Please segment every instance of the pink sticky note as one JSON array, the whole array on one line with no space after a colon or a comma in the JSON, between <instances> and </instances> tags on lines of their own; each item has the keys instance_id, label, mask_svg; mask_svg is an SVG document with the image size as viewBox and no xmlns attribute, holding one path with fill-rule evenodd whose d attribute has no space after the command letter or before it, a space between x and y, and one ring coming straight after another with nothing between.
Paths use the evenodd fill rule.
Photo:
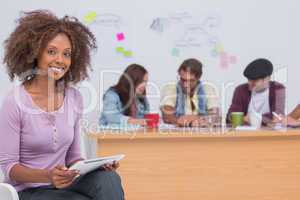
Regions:
<instances>
[{"instance_id":1,"label":"pink sticky note","mask_svg":"<svg viewBox=\"0 0 300 200\"><path fill-rule=\"evenodd\" d=\"M220 67L224 69L228 68L229 66L228 58L226 52L224 56L223 52L220 57Z\"/></svg>"},{"instance_id":2,"label":"pink sticky note","mask_svg":"<svg viewBox=\"0 0 300 200\"><path fill-rule=\"evenodd\" d=\"M229 65L228 64L227 62L222 62L221 61L220 66L222 69L227 69Z\"/></svg>"},{"instance_id":3,"label":"pink sticky note","mask_svg":"<svg viewBox=\"0 0 300 200\"><path fill-rule=\"evenodd\" d=\"M118 33L116 36L118 41L121 41L125 39L124 33Z\"/></svg>"},{"instance_id":4,"label":"pink sticky note","mask_svg":"<svg viewBox=\"0 0 300 200\"><path fill-rule=\"evenodd\" d=\"M222 52L221 54L220 52L220 59L224 61L226 60L227 62L228 58L228 54L226 52Z\"/></svg>"},{"instance_id":5,"label":"pink sticky note","mask_svg":"<svg viewBox=\"0 0 300 200\"><path fill-rule=\"evenodd\" d=\"M230 56L229 58L229 62L232 64L236 64L237 60L237 57L235 56Z\"/></svg>"}]
</instances>

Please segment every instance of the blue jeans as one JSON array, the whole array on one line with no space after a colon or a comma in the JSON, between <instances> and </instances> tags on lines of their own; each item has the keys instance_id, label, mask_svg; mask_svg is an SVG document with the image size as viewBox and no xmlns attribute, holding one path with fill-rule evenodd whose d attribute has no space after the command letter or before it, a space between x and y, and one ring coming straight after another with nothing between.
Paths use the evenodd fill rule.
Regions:
<instances>
[{"instance_id":1,"label":"blue jeans","mask_svg":"<svg viewBox=\"0 0 300 200\"><path fill-rule=\"evenodd\" d=\"M19 192L19 196L20 200L124 200L124 194L119 175L113 171L103 171L97 170L79 178L70 186L66 188L62 189L58 189L52 186L45 186L34 188L29 188Z\"/></svg>"}]
</instances>

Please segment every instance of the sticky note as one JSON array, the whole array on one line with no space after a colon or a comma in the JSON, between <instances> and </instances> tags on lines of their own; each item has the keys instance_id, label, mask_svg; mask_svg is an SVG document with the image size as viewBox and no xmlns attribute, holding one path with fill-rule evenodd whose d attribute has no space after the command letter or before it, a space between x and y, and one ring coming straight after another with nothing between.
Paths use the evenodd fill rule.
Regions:
<instances>
[{"instance_id":1,"label":"sticky note","mask_svg":"<svg viewBox=\"0 0 300 200\"><path fill-rule=\"evenodd\" d=\"M229 66L228 60L226 59L224 59L220 58L220 67L224 69L228 68Z\"/></svg>"},{"instance_id":2,"label":"sticky note","mask_svg":"<svg viewBox=\"0 0 300 200\"><path fill-rule=\"evenodd\" d=\"M220 54L220 67L223 68L227 68L229 65L228 60L229 62L228 58L228 54L225 52L224 52Z\"/></svg>"},{"instance_id":3,"label":"sticky note","mask_svg":"<svg viewBox=\"0 0 300 200\"><path fill-rule=\"evenodd\" d=\"M218 51L217 53L216 49L213 49L211 52L211 56L213 57L217 57L218 55Z\"/></svg>"},{"instance_id":4,"label":"sticky note","mask_svg":"<svg viewBox=\"0 0 300 200\"><path fill-rule=\"evenodd\" d=\"M129 51L124 51L123 54L125 57L132 57L133 54L132 51L128 50Z\"/></svg>"},{"instance_id":5,"label":"sticky note","mask_svg":"<svg viewBox=\"0 0 300 200\"><path fill-rule=\"evenodd\" d=\"M237 57L235 56L230 56L229 58L229 62L232 64L236 64L237 60Z\"/></svg>"},{"instance_id":6,"label":"sticky note","mask_svg":"<svg viewBox=\"0 0 300 200\"><path fill-rule=\"evenodd\" d=\"M228 68L229 64L228 66L228 62L221 62L220 65L220 67L224 69Z\"/></svg>"},{"instance_id":7,"label":"sticky note","mask_svg":"<svg viewBox=\"0 0 300 200\"><path fill-rule=\"evenodd\" d=\"M126 50L122 47L117 47L116 50L117 53L122 53Z\"/></svg>"},{"instance_id":8,"label":"sticky note","mask_svg":"<svg viewBox=\"0 0 300 200\"><path fill-rule=\"evenodd\" d=\"M222 52L221 54L220 52L220 59L224 61L227 61L228 59L228 54L226 52Z\"/></svg>"},{"instance_id":9,"label":"sticky note","mask_svg":"<svg viewBox=\"0 0 300 200\"><path fill-rule=\"evenodd\" d=\"M89 24L93 22L93 20L94 22L97 16L97 13L95 12L90 12L84 16L84 19L83 19L86 24Z\"/></svg>"},{"instance_id":10,"label":"sticky note","mask_svg":"<svg viewBox=\"0 0 300 200\"><path fill-rule=\"evenodd\" d=\"M116 36L118 41L121 41L125 39L125 37L124 33L117 33L117 35Z\"/></svg>"},{"instance_id":11,"label":"sticky note","mask_svg":"<svg viewBox=\"0 0 300 200\"><path fill-rule=\"evenodd\" d=\"M217 44L215 48L217 52L217 53L221 53L224 52L224 49L222 44Z\"/></svg>"},{"instance_id":12,"label":"sticky note","mask_svg":"<svg viewBox=\"0 0 300 200\"><path fill-rule=\"evenodd\" d=\"M179 49L175 48L173 48L171 54L173 55L171 56L178 57L180 53Z\"/></svg>"}]
</instances>

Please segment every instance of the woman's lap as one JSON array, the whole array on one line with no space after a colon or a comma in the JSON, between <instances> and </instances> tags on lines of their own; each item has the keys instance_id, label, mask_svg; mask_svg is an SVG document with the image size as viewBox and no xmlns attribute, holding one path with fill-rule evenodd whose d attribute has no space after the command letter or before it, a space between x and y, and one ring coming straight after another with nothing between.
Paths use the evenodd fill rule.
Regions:
<instances>
[{"instance_id":1,"label":"woman's lap","mask_svg":"<svg viewBox=\"0 0 300 200\"><path fill-rule=\"evenodd\" d=\"M124 193L121 184L121 180L119 176L116 172L112 171L102 171L98 170L85 175L78 178L70 187L63 189L57 189L51 186L27 189L21 192L19 192L20 200L60 200L64 199L81 200L124 200Z\"/></svg>"}]
</instances>

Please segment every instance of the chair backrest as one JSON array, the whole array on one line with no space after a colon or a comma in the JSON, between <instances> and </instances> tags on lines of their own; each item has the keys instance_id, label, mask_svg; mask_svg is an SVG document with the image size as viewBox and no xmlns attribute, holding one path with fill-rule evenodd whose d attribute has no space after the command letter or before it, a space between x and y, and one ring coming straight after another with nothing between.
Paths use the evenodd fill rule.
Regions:
<instances>
[{"instance_id":1,"label":"chair backrest","mask_svg":"<svg viewBox=\"0 0 300 200\"><path fill-rule=\"evenodd\" d=\"M3 200L19 200L18 194L16 190L15 191L14 187L8 184L4 183L0 183L0 199Z\"/></svg>"},{"instance_id":2,"label":"chair backrest","mask_svg":"<svg viewBox=\"0 0 300 200\"><path fill-rule=\"evenodd\" d=\"M4 180L4 175L1 169L0 170L0 182L1 184Z\"/></svg>"},{"instance_id":3,"label":"chair backrest","mask_svg":"<svg viewBox=\"0 0 300 200\"><path fill-rule=\"evenodd\" d=\"M87 132L86 130L82 129L80 134L81 138L81 149L83 157L86 157L84 158L89 159L96 158L96 154L97 144L96 140L94 140L88 137Z\"/></svg>"}]
</instances>

